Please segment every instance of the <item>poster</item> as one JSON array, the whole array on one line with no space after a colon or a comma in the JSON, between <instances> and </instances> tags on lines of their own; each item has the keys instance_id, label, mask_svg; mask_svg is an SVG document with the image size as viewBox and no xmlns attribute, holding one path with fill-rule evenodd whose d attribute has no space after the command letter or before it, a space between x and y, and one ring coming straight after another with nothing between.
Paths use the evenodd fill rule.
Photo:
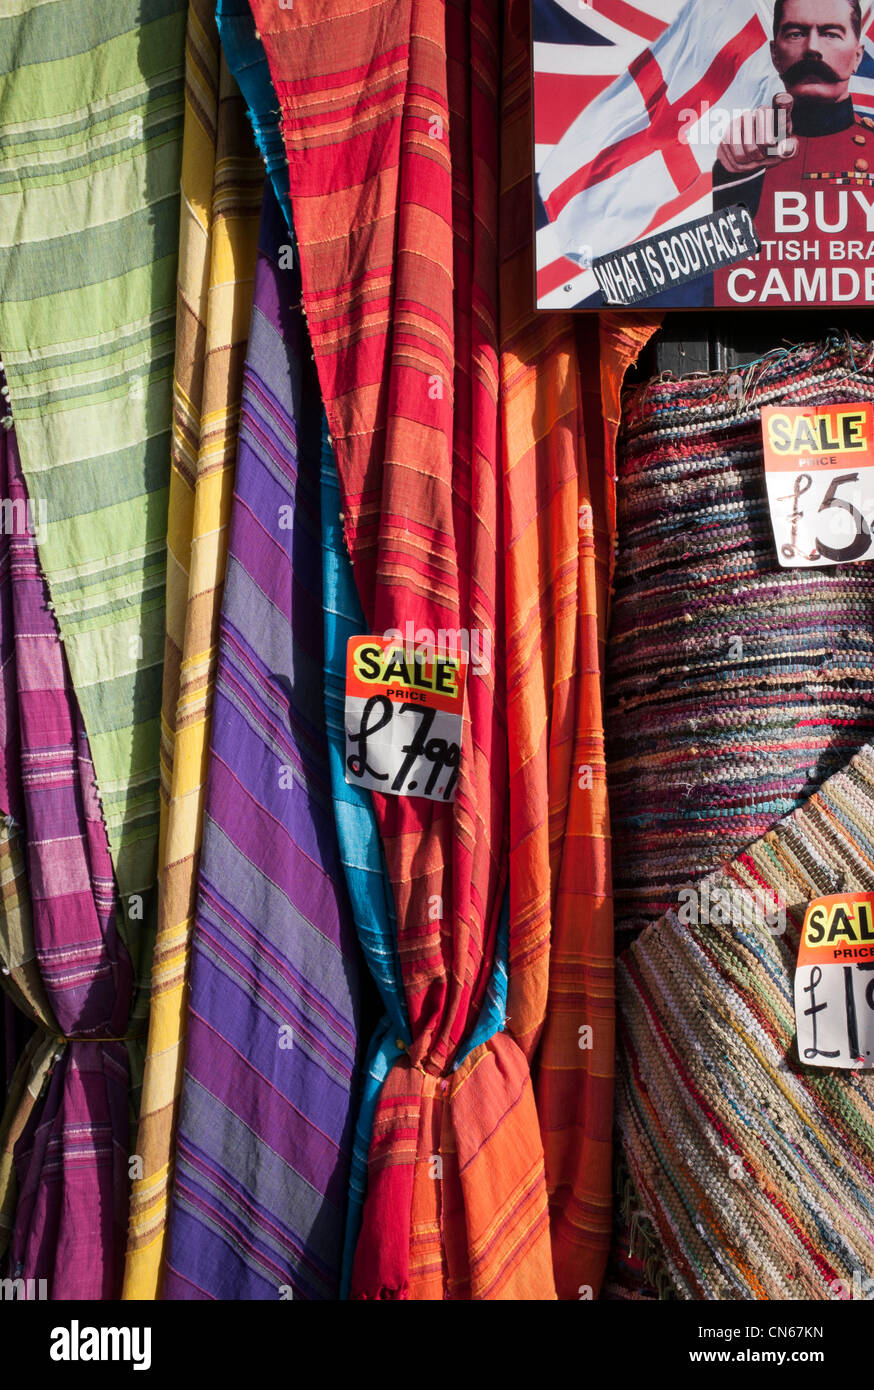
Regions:
<instances>
[{"instance_id":1,"label":"poster","mask_svg":"<svg viewBox=\"0 0 874 1390\"><path fill-rule=\"evenodd\" d=\"M541 309L666 308L804 308L874 304L874 26L869 5L853 0L595 0L532 0L537 307Z\"/></svg>"}]
</instances>

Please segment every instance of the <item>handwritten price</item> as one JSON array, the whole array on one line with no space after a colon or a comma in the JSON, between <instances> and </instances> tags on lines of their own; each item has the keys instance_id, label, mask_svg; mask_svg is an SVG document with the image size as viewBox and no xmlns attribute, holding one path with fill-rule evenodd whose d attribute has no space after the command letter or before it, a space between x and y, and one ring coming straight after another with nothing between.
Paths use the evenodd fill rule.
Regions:
<instances>
[{"instance_id":1,"label":"handwritten price","mask_svg":"<svg viewBox=\"0 0 874 1390\"><path fill-rule=\"evenodd\" d=\"M798 1024L798 1048L800 1058L809 1065L851 1068L870 1067L874 1056L874 968L874 962L851 965L827 964L801 967L796 975L796 1012Z\"/></svg>"},{"instance_id":2,"label":"handwritten price","mask_svg":"<svg viewBox=\"0 0 874 1390\"><path fill-rule=\"evenodd\" d=\"M461 752L459 742L451 737L460 723L458 718L430 708L395 702L384 695L374 695L364 702L358 725L349 727L347 710L347 749L346 768L351 777L370 787L399 795L415 794L433 799L452 800L458 776ZM407 742L403 742L413 718L418 720ZM438 785L442 774L448 774L442 784ZM380 770L387 765L389 771Z\"/></svg>"}]
</instances>

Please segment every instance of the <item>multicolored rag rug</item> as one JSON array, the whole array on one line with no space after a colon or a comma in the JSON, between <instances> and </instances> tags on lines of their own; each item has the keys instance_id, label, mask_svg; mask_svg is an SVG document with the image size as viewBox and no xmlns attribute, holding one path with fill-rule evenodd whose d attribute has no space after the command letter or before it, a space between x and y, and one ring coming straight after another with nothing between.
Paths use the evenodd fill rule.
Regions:
<instances>
[{"instance_id":1,"label":"multicolored rag rug","mask_svg":"<svg viewBox=\"0 0 874 1390\"><path fill-rule=\"evenodd\" d=\"M333 1299L338 1294L358 1065L358 957L333 820L322 685L323 651L319 487L321 404L306 345L297 271L280 266L289 231L269 185L265 196L243 396L235 490L221 622L198 903L192 939L190 1005L163 1296L170 1299Z\"/></svg>"},{"instance_id":2,"label":"multicolored rag rug","mask_svg":"<svg viewBox=\"0 0 874 1390\"><path fill-rule=\"evenodd\" d=\"M724 374L651 382L628 397L619 485L620 548L610 650L611 787L617 890L627 939L649 922L619 958L619 1133L632 1187L623 1241L643 1256L651 1278L687 1299L821 1299L843 1297L874 1257L872 1074L804 1069L794 1046L793 976L805 906L811 898L836 891L874 888L874 750L869 742L874 714L874 589L867 565L786 570L778 562L766 501L759 413L762 406L854 402L874 397L874 355L870 344L835 339L773 352L730 383Z\"/></svg>"},{"instance_id":3,"label":"multicolored rag rug","mask_svg":"<svg viewBox=\"0 0 874 1390\"><path fill-rule=\"evenodd\" d=\"M608 762L619 945L674 906L679 889L733 856L799 805L870 738L874 727L874 572L869 564L783 570L776 554L765 489L759 410L762 406L874 401L874 357L870 345L833 341L776 352L737 376L731 391L725 375L653 381L628 396L624 418L619 473L619 550L610 634L607 691Z\"/></svg>"},{"instance_id":4,"label":"multicolored rag rug","mask_svg":"<svg viewBox=\"0 0 874 1390\"><path fill-rule=\"evenodd\" d=\"M0 1129L0 1255L9 1252L3 1274L24 1280L28 1297L61 1300L117 1298L120 1290L128 1203L128 1155L130 1148L129 1048L125 1044L133 993L133 969L121 937L111 861L85 732L37 555L37 542L47 518L25 489L14 430L0 430L0 673L0 884L0 964L4 994L36 1026L12 1075Z\"/></svg>"},{"instance_id":5,"label":"multicolored rag rug","mask_svg":"<svg viewBox=\"0 0 874 1390\"><path fill-rule=\"evenodd\" d=\"M164 639L164 600L183 102L183 67L186 0L82 0L74 5L18 0L0 16L0 333L23 469L30 497L47 508L47 526L38 547L89 741L120 893L129 911L125 929L141 987L148 983L158 829L159 726Z\"/></svg>"},{"instance_id":6,"label":"multicolored rag rug","mask_svg":"<svg viewBox=\"0 0 874 1390\"><path fill-rule=\"evenodd\" d=\"M684 924L674 910L647 929L619 960L618 979L620 1077L617 1098L618 1128L640 1208L678 1294L687 1300L797 1300L859 1297L858 1283L874 1266L874 1074L802 1067L794 1041L793 976L804 912L809 899L839 891L874 891L874 746L867 745L810 799L706 880L711 902L721 890L733 907L726 920Z\"/></svg>"},{"instance_id":7,"label":"multicolored rag rug","mask_svg":"<svg viewBox=\"0 0 874 1390\"><path fill-rule=\"evenodd\" d=\"M124 1297L139 1299L157 1296L166 1235L167 1197L184 1052L189 941L195 905L219 618L233 487L242 382L264 182L263 164L256 150L242 100L221 53L211 0L191 0L188 16L179 271L167 549L166 634L162 699L161 800L157 935L153 954L149 1032L137 1146L143 1173L133 1181Z\"/></svg>"},{"instance_id":8,"label":"multicolored rag rug","mask_svg":"<svg viewBox=\"0 0 874 1390\"><path fill-rule=\"evenodd\" d=\"M357 3L341 15L327 0L286 11L259 0L252 5L279 98L309 327L339 471L345 536L368 629L461 633L489 657L469 673L458 793L453 806L375 795L374 803L395 900L399 956L412 1038L386 1076L376 1108L361 1234L357 1243L351 1293L358 1298L554 1298L541 1144L527 1059L509 1033L497 1033L452 1070L478 1020L493 974L505 872L506 738L503 674L491 658L503 645L503 601L497 559L503 544L497 450L497 215L499 23L495 4L405 0L388 8Z\"/></svg>"}]
</instances>

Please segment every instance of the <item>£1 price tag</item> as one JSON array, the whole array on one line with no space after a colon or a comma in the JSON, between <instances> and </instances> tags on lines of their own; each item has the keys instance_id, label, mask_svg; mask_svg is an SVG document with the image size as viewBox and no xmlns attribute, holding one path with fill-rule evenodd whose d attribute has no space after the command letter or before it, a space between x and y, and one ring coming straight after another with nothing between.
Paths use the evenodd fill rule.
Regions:
<instances>
[{"instance_id":1,"label":"\u00a31 price tag","mask_svg":"<svg viewBox=\"0 0 874 1390\"><path fill-rule=\"evenodd\" d=\"M874 558L871 524L874 519L874 404L866 403L802 407L765 407L761 412L767 492L780 565L786 567L811 567L849 563Z\"/></svg>"},{"instance_id":2,"label":"\u00a31 price tag","mask_svg":"<svg viewBox=\"0 0 874 1390\"><path fill-rule=\"evenodd\" d=\"M463 702L466 667L459 658L376 636L356 636L348 641L345 710L345 776L348 783L393 795L422 797L443 802L454 801L461 755Z\"/></svg>"},{"instance_id":3,"label":"\u00a31 price tag","mask_svg":"<svg viewBox=\"0 0 874 1390\"><path fill-rule=\"evenodd\" d=\"M794 988L799 1060L805 1065L851 1069L874 1068L874 893L843 893L816 899L808 905L802 932Z\"/></svg>"}]
</instances>

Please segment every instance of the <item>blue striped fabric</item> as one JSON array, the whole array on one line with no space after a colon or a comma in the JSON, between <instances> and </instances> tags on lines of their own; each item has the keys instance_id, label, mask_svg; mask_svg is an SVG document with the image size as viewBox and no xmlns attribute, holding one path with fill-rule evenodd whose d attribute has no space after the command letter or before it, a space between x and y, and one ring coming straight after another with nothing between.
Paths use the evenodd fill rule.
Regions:
<instances>
[{"instance_id":1,"label":"blue striped fabric","mask_svg":"<svg viewBox=\"0 0 874 1390\"><path fill-rule=\"evenodd\" d=\"M286 153L279 125L280 110L263 47L256 35L255 23L247 0L218 0L216 12L217 26L228 66L236 81L247 106L258 147L264 157L268 175L272 183L287 226L293 228Z\"/></svg>"}]
</instances>

